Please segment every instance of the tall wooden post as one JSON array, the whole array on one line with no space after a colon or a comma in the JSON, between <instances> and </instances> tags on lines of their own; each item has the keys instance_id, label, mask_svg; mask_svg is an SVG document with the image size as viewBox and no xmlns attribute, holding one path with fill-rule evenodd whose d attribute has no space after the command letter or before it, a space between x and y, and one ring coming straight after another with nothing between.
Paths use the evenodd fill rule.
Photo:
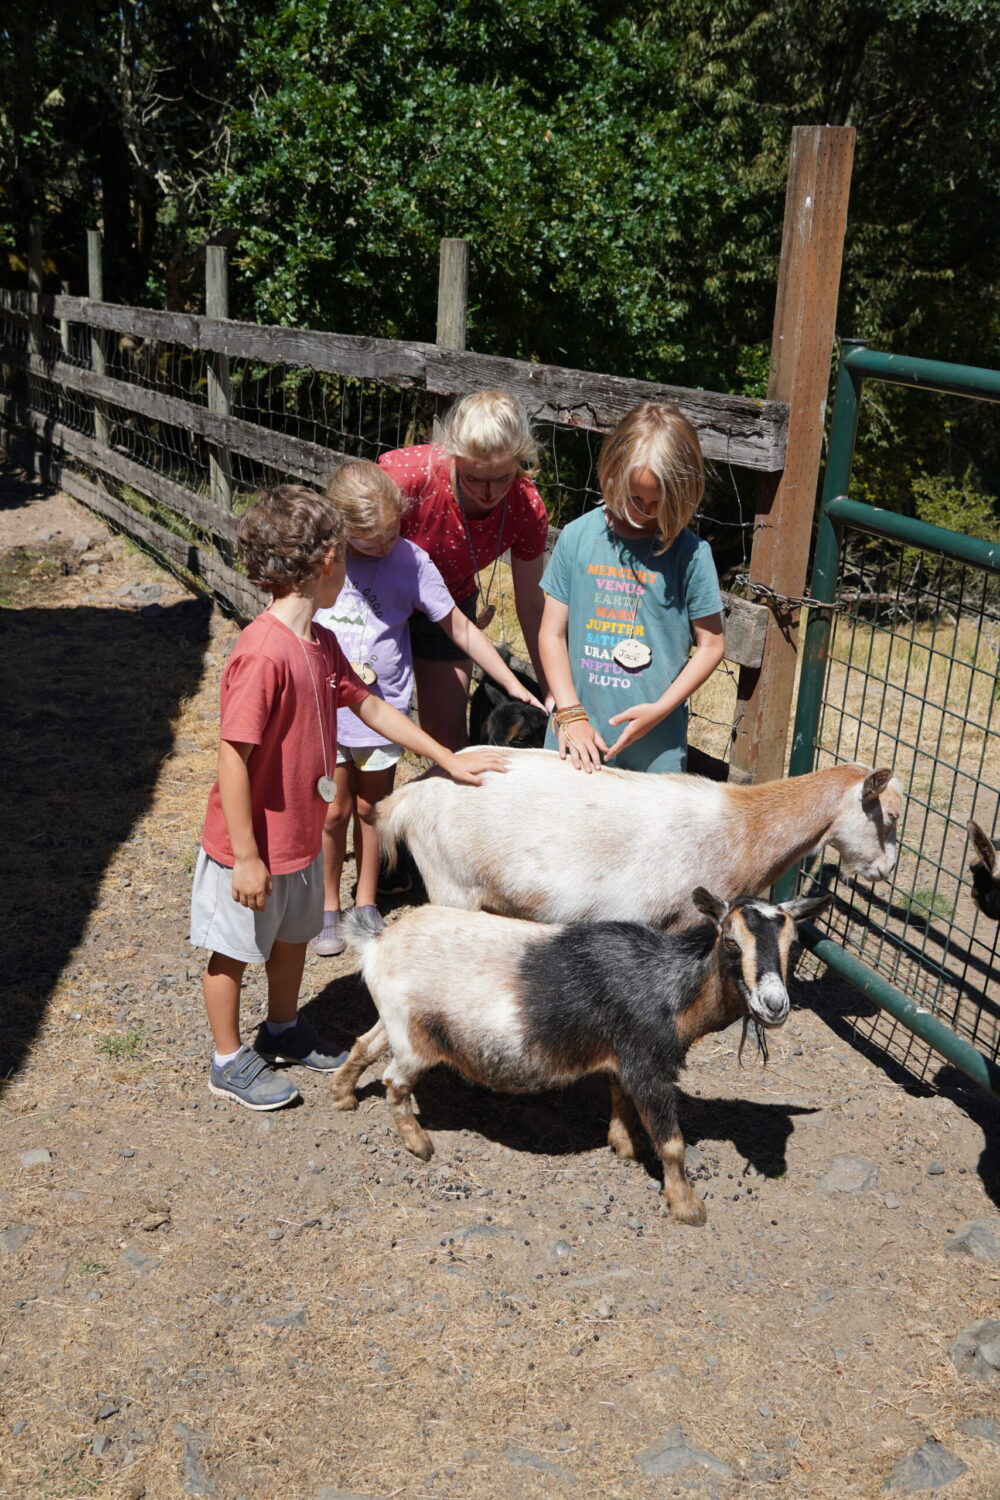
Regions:
<instances>
[{"instance_id":1,"label":"tall wooden post","mask_svg":"<svg viewBox=\"0 0 1000 1500\"><path fill-rule=\"evenodd\" d=\"M102 252L102 238L99 229L87 230L88 297L94 301L104 301ZM90 362L94 373L101 376L105 375L107 365L105 335L103 330L92 328L90 332ZM94 401L94 434L96 442L110 447L110 425L103 402Z\"/></svg>"},{"instance_id":2,"label":"tall wooden post","mask_svg":"<svg viewBox=\"0 0 1000 1500\"><path fill-rule=\"evenodd\" d=\"M789 426L784 471L760 478L749 578L786 597L801 597L805 584L818 482L856 131L845 127L797 127L793 130L767 397L789 403ZM736 735L731 756L732 764L756 783L783 775L798 652L798 609L778 604L772 609L760 668L740 670Z\"/></svg>"},{"instance_id":3,"label":"tall wooden post","mask_svg":"<svg viewBox=\"0 0 1000 1500\"><path fill-rule=\"evenodd\" d=\"M466 349L467 325L469 241L459 238L443 238L440 242L436 342L439 346L459 350Z\"/></svg>"},{"instance_id":4,"label":"tall wooden post","mask_svg":"<svg viewBox=\"0 0 1000 1500\"><path fill-rule=\"evenodd\" d=\"M206 313L209 318L228 319L229 313L227 252L225 246L209 245L206 249ZM208 355L207 378L208 410L227 417L231 414L230 365L228 355L210 351ZM225 511L233 511L232 469L229 450L220 446L213 446L209 453L210 494L213 501Z\"/></svg>"},{"instance_id":5,"label":"tall wooden post","mask_svg":"<svg viewBox=\"0 0 1000 1500\"><path fill-rule=\"evenodd\" d=\"M29 226L28 282L29 292L40 298L43 288L43 219L38 216L32 216ZM28 351L33 355L40 355L42 351L43 317L37 306L29 315Z\"/></svg>"},{"instance_id":6,"label":"tall wooden post","mask_svg":"<svg viewBox=\"0 0 1000 1500\"><path fill-rule=\"evenodd\" d=\"M64 354L68 355L71 351L70 340L70 321L64 317L59 319L59 332L60 346ZM60 283L61 295L70 296L70 281L63 279Z\"/></svg>"}]
</instances>

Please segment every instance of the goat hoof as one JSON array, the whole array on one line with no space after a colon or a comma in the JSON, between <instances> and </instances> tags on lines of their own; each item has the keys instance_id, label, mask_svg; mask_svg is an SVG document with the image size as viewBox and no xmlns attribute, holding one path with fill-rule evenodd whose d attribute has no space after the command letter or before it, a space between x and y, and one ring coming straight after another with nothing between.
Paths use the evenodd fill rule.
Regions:
<instances>
[{"instance_id":1,"label":"goat hoof","mask_svg":"<svg viewBox=\"0 0 1000 1500\"><path fill-rule=\"evenodd\" d=\"M692 1195L692 1201L676 1206L671 1205L671 1214L678 1222L697 1227L705 1224L707 1217L707 1212L704 1202Z\"/></svg>"},{"instance_id":2,"label":"goat hoof","mask_svg":"<svg viewBox=\"0 0 1000 1500\"><path fill-rule=\"evenodd\" d=\"M404 1145L409 1152L425 1162L429 1161L434 1154L434 1145L429 1135L418 1126L404 1131L400 1129L399 1133Z\"/></svg>"},{"instance_id":3,"label":"goat hoof","mask_svg":"<svg viewBox=\"0 0 1000 1500\"><path fill-rule=\"evenodd\" d=\"M638 1151L635 1143L625 1131L617 1132L611 1131L608 1137L608 1145L621 1160L637 1160Z\"/></svg>"},{"instance_id":4,"label":"goat hoof","mask_svg":"<svg viewBox=\"0 0 1000 1500\"><path fill-rule=\"evenodd\" d=\"M349 1093L333 1094L331 1098L331 1104L333 1109L337 1111L352 1111L358 1109L358 1099L356 1093L353 1092Z\"/></svg>"}]
</instances>

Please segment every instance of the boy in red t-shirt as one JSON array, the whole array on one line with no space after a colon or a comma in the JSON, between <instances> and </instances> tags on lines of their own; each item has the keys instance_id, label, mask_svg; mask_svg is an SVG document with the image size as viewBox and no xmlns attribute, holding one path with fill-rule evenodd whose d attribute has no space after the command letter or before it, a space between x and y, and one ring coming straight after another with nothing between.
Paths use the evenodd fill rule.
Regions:
<instances>
[{"instance_id":1,"label":"boy in red t-shirt","mask_svg":"<svg viewBox=\"0 0 1000 1500\"><path fill-rule=\"evenodd\" d=\"M307 487L287 485L265 493L237 524L238 549L251 579L272 595L271 605L240 634L222 678L218 778L210 794L192 894L191 942L211 950L203 975L203 992L215 1048L208 1088L255 1110L273 1110L291 1102L299 1092L269 1064L286 1061L329 1073L348 1057L324 1054L297 1008L307 943L321 926L323 907L322 832L328 804L334 797L337 704L350 707L370 729L436 762L458 782L479 785L481 771L504 769L503 756L490 750L455 756L367 688L345 659L333 633L312 622L317 609L332 606L345 580L343 520L327 501ZM243 972L248 962L264 962L268 989L267 1016L258 1029L253 1048L240 1042L239 1013Z\"/></svg>"}]
</instances>

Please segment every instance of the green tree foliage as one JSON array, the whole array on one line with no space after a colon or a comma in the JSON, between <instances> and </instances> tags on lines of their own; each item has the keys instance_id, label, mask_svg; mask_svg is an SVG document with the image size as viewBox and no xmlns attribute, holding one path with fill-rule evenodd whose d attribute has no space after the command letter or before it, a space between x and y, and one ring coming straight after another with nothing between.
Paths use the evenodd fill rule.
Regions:
<instances>
[{"instance_id":1,"label":"green tree foliage","mask_svg":"<svg viewBox=\"0 0 1000 1500\"><path fill-rule=\"evenodd\" d=\"M79 248L84 226L100 215L111 252L110 295L197 304L196 252L209 236L234 244L233 312L265 320L404 338L433 338L438 239L462 234L473 244L470 344L481 350L759 395L765 390L790 133L795 124L854 124L858 134L839 328L890 349L983 365L995 362L998 195L1000 191L1000 37L994 0L630 0L261 0L112 5L104 0L43 0L0 21L0 218L21 247L31 207L45 208L50 245ZM981 407L872 388L861 432L860 491L882 504L911 507L913 474L970 476L980 491L997 489L1000 443Z\"/></svg>"}]
</instances>

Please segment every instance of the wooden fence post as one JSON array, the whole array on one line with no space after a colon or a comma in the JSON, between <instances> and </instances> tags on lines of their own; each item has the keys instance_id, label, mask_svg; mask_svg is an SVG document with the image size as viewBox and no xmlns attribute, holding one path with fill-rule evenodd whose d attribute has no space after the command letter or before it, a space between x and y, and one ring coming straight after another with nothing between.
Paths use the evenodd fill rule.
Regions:
<instances>
[{"instance_id":1,"label":"wooden fence post","mask_svg":"<svg viewBox=\"0 0 1000 1500\"><path fill-rule=\"evenodd\" d=\"M805 585L818 482L856 131L846 127L794 127L792 139L767 397L789 403L789 422L785 466L781 472L760 477L749 578L788 598L801 597ZM798 608L781 606L779 599L770 617L761 667L740 670L732 766L755 783L783 776L798 652Z\"/></svg>"},{"instance_id":2,"label":"wooden fence post","mask_svg":"<svg viewBox=\"0 0 1000 1500\"><path fill-rule=\"evenodd\" d=\"M436 344L442 347L459 350L466 349L468 288L469 240L458 238L444 238L440 241Z\"/></svg>"},{"instance_id":3,"label":"wooden fence post","mask_svg":"<svg viewBox=\"0 0 1000 1500\"><path fill-rule=\"evenodd\" d=\"M38 216L32 216L29 226L28 278L28 291L36 296L41 296L43 288L43 219ZM29 316L28 348L30 353L37 356L42 354L43 330L43 320L41 312L36 309Z\"/></svg>"},{"instance_id":4,"label":"wooden fence post","mask_svg":"<svg viewBox=\"0 0 1000 1500\"><path fill-rule=\"evenodd\" d=\"M102 252L102 238L99 229L87 230L88 297L93 301L102 302L104 298ZM90 328L90 364L95 374L102 377L106 374L107 363L106 352L106 336L102 330ZM104 403L94 400L94 435L97 443L110 447L110 426Z\"/></svg>"},{"instance_id":5,"label":"wooden fence post","mask_svg":"<svg viewBox=\"0 0 1000 1500\"><path fill-rule=\"evenodd\" d=\"M208 245L206 249L206 313L209 318L229 319L227 251L224 245ZM230 361L227 355L215 352L207 355L207 387L209 411L225 416L231 415ZM209 451L210 496L223 511L231 512L233 508L232 468L229 449L214 445Z\"/></svg>"},{"instance_id":6,"label":"wooden fence post","mask_svg":"<svg viewBox=\"0 0 1000 1500\"><path fill-rule=\"evenodd\" d=\"M68 319L64 317L59 319L59 332L60 346L64 354L69 355L71 351L70 340L70 324ZM70 281L65 279L60 281L61 293L65 296L70 295L71 285Z\"/></svg>"}]
</instances>

